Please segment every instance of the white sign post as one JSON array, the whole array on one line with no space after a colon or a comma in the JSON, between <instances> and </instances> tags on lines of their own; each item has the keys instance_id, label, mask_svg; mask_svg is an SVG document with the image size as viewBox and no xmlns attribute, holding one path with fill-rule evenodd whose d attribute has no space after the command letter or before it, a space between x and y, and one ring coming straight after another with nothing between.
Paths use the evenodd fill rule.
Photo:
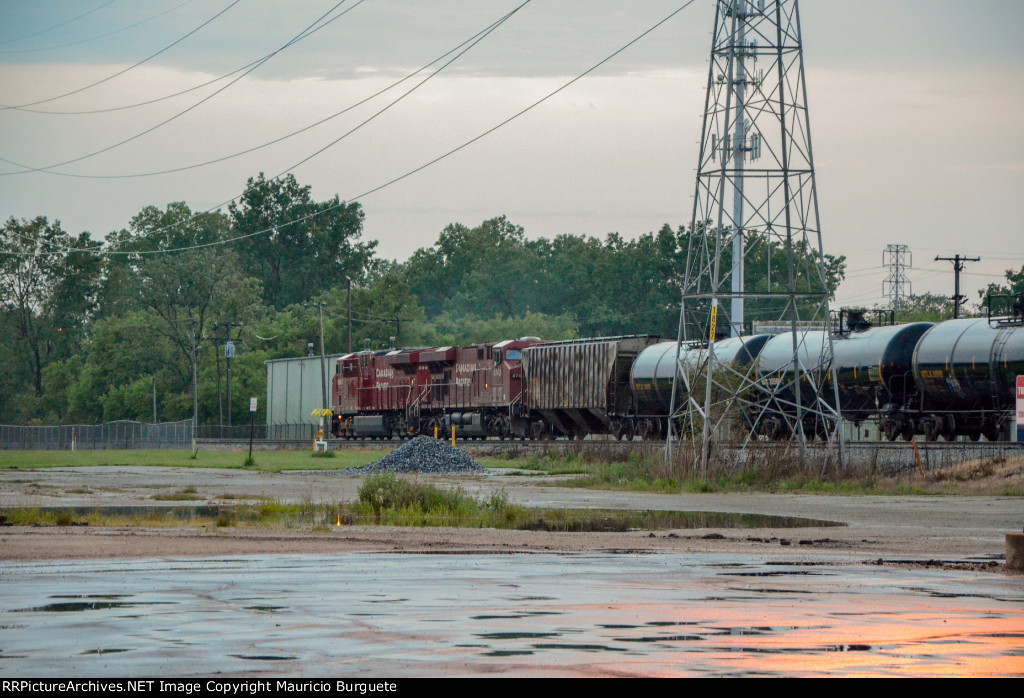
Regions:
<instances>
[{"instance_id":1,"label":"white sign post","mask_svg":"<svg viewBox=\"0 0 1024 698\"><path fill-rule=\"evenodd\" d=\"M1018 375L1016 379L1016 430L1018 442L1024 442L1024 376Z\"/></svg>"},{"instance_id":2,"label":"white sign post","mask_svg":"<svg viewBox=\"0 0 1024 698\"><path fill-rule=\"evenodd\" d=\"M250 398L250 413L251 417L250 424L250 433L249 456L249 462L253 461L252 460L253 433L254 429L254 419L257 408L258 399L255 397Z\"/></svg>"}]
</instances>

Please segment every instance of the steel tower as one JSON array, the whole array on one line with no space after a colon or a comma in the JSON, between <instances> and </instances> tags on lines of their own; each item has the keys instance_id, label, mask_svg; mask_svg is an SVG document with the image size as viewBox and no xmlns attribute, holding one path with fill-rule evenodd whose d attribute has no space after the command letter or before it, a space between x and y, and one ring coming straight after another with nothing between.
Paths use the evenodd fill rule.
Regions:
<instances>
[{"instance_id":1,"label":"steel tower","mask_svg":"<svg viewBox=\"0 0 1024 698\"><path fill-rule=\"evenodd\" d=\"M679 346L667 454L670 458L673 437L700 442L700 463L706 470L711 440L740 440L745 444L753 437L798 439L803 454L808 437L841 438L838 398L831 362L832 352L827 283L817 203L797 0L717 0L704 118L679 322ZM716 356L716 341L756 333L789 333L793 341L784 366L771 371L758 371L757 361L744 365Z\"/></svg>"},{"instance_id":2,"label":"steel tower","mask_svg":"<svg viewBox=\"0 0 1024 698\"><path fill-rule=\"evenodd\" d=\"M907 298L912 292L911 282L907 279L905 270L912 267L912 255L908 246L904 244L889 244L883 254L883 265L889 266L889 277L883 281L883 295L889 298L889 308L893 311L899 311L903 309Z\"/></svg>"}]
</instances>

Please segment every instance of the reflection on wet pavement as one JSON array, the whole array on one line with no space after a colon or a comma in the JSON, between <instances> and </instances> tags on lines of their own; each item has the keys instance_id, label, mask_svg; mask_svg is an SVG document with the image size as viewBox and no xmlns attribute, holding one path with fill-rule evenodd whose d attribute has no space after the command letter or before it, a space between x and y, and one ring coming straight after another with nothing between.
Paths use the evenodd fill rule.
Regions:
<instances>
[{"instance_id":1,"label":"reflection on wet pavement","mask_svg":"<svg viewBox=\"0 0 1024 698\"><path fill-rule=\"evenodd\" d=\"M1024 584L1021 579L989 573L881 567L831 561L801 561L721 555L423 555L350 554L334 556L257 556L221 559L5 563L0 568L0 671L4 676L203 675L219 672L247 675L557 675L1024 675Z\"/></svg>"}]
</instances>

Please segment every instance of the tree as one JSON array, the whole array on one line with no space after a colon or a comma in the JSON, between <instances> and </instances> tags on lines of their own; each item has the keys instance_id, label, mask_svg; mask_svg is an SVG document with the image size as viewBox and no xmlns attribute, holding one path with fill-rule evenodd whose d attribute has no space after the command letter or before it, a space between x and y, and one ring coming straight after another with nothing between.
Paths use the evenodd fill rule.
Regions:
<instances>
[{"instance_id":1,"label":"tree","mask_svg":"<svg viewBox=\"0 0 1024 698\"><path fill-rule=\"evenodd\" d=\"M52 364L48 369L48 376L67 382L65 411L77 421L95 422L122 419L148 421L152 413L152 386L156 379L162 415L167 393L185 391L176 363L175 347L159 332L161 321L150 311L131 312L123 317L105 318L94 322L85 363Z\"/></svg>"},{"instance_id":2,"label":"tree","mask_svg":"<svg viewBox=\"0 0 1024 698\"><path fill-rule=\"evenodd\" d=\"M460 224L448 225L431 248L417 250L403 267L410 286L425 307L428 318L461 318L522 317L531 312L553 317L572 316L584 336L630 334L675 336L687 250L694 233L664 225L659 231L628 240L614 232L603 241L589 236L560 235L552 239L526 240L523 229L500 216L472 229ZM786 257L779 242L752 240L747 286L750 291L777 292L788 289ZM797 293L815 287L818 254L800 245L795 251ZM833 295L843 275L846 258L825 256L825 275L829 295ZM766 319L775 309L750 305ZM722 264L729 265L728 250ZM697 235L705 234L703 225Z\"/></svg>"},{"instance_id":3,"label":"tree","mask_svg":"<svg viewBox=\"0 0 1024 698\"><path fill-rule=\"evenodd\" d=\"M1020 297L1024 294L1024 264L1018 272L1011 269L1005 270L1006 285L990 284L978 293L985 303L988 304L993 315L1007 315L1024 313L1024 308Z\"/></svg>"},{"instance_id":4,"label":"tree","mask_svg":"<svg viewBox=\"0 0 1024 698\"><path fill-rule=\"evenodd\" d=\"M436 243L430 248L422 248L414 252L403 268L410 287L431 318L447 310L457 316L470 313L484 318L497 314L517 315L522 313L530 295L537 271L526 243L523 229L503 216L487 220L473 229L458 223L449 224L440 234Z\"/></svg>"},{"instance_id":5,"label":"tree","mask_svg":"<svg viewBox=\"0 0 1024 698\"><path fill-rule=\"evenodd\" d=\"M233 237L242 238L237 244L243 271L261 281L265 303L278 308L307 301L316 294L345 283L346 276L357 280L364 275L371 261L376 242L359 242L364 216L359 203L341 203L337 196L324 202L316 202L311 198L309 186L300 186L292 174L280 179L267 180L262 173L256 178L250 178L240 201L229 206Z\"/></svg>"},{"instance_id":6,"label":"tree","mask_svg":"<svg viewBox=\"0 0 1024 698\"><path fill-rule=\"evenodd\" d=\"M187 394L191 393L193 351L200 349L214 321L245 322L255 317L259 310L260 287L257 280L247 277L240 271L237 254L227 243L228 219L220 213L194 215L184 203L174 203L163 210L150 206L131 220L132 235L120 241L120 249L138 252L129 258L137 276L137 292L140 304L151 313L153 332L168 342L174 349L173 368L176 379L170 389Z\"/></svg>"},{"instance_id":7,"label":"tree","mask_svg":"<svg viewBox=\"0 0 1024 698\"><path fill-rule=\"evenodd\" d=\"M0 298L3 310L0 320L10 327L2 335L15 338L16 361L27 367L34 395L38 398L43 396L43 370L50 361L66 358L79 349L89 320L95 308L101 265L95 252L101 245L84 232L75 238L61 230L60 221L49 222L41 216L29 221L10 218L0 232Z\"/></svg>"},{"instance_id":8,"label":"tree","mask_svg":"<svg viewBox=\"0 0 1024 698\"><path fill-rule=\"evenodd\" d=\"M953 318L953 303L950 298L939 294L926 293L918 295L910 295L904 300L902 308L896 314L896 320L900 322L938 322Z\"/></svg>"}]
</instances>

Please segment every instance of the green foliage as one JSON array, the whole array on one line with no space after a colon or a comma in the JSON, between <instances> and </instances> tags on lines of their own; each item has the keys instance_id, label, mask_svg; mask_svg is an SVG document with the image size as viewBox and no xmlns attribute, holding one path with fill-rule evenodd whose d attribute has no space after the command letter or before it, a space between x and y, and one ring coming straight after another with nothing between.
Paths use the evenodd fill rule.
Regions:
<instances>
[{"instance_id":1,"label":"green foliage","mask_svg":"<svg viewBox=\"0 0 1024 698\"><path fill-rule=\"evenodd\" d=\"M0 381L17 393L29 386L37 398L43 398L43 370L50 362L63 360L80 351L90 317L95 308L101 265L92 251L100 246L85 232L74 238L62 230L58 221L51 222L41 216L30 220L9 218L0 232L0 299L0 344L6 366L0 377ZM0 397L0 416L9 418L11 410Z\"/></svg>"},{"instance_id":2,"label":"green foliage","mask_svg":"<svg viewBox=\"0 0 1024 698\"><path fill-rule=\"evenodd\" d=\"M613 232L603 241L593 237L560 235L552 239L527 240L523 230L503 217L485 221L474 229L456 223L444 228L434 246L417 250L403 267L411 288L425 308L428 319L440 324L447 319L459 322L480 318L541 316L572 319L580 336L635 334L675 335L680 290L688 249L695 236L680 227L677 231L666 225L659 231L628 240ZM788 275L782 243L751 238L747 290L764 292L786 290ZM822 287L815 265L818 255L804 245L796 245L795 284L798 292ZM845 258L825 256L827 292L833 296L844 273ZM722 265L729 266L728 249Z\"/></svg>"},{"instance_id":3,"label":"green foliage","mask_svg":"<svg viewBox=\"0 0 1024 698\"><path fill-rule=\"evenodd\" d=\"M155 379L158 393L158 415L165 419L179 419L185 416L179 409L169 414L165 395L169 391L186 389L190 372L174 346L160 331L160 319L150 312L132 312L123 317L106 318L95 323L86 361L75 377L71 371L62 371L55 380L68 380L66 392L68 421L95 422L125 419L149 422L152 418L152 392ZM186 414L191 414L190 400Z\"/></svg>"},{"instance_id":4,"label":"green foliage","mask_svg":"<svg viewBox=\"0 0 1024 698\"><path fill-rule=\"evenodd\" d=\"M376 242L360 242L364 215L358 203L341 203L337 197L318 203L311 198L309 186L300 186L291 174L280 180L266 179L261 172L257 178L250 178L240 201L229 206L233 237L248 236L237 244L244 272L260 282L265 304L278 308L305 302L324 290L343 285L347 276L355 280L363 277L372 257Z\"/></svg>"},{"instance_id":5,"label":"green foliage","mask_svg":"<svg viewBox=\"0 0 1024 698\"><path fill-rule=\"evenodd\" d=\"M374 523L388 525L423 526L439 526L507 527L523 518L524 508L511 505L505 492L498 492L480 500L467 495L461 488L443 489L409 480L397 478L392 473L367 476L359 490L357 511L373 516Z\"/></svg>"},{"instance_id":6,"label":"green foliage","mask_svg":"<svg viewBox=\"0 0 1024 698\"><path fill-rule=\"evenodd\" d=\"M1024 264L1018 272L1011 269L1005 270L1005 277L1007 281L1006 285L990 284L979 292L984 304L989 306L993 315L1010 315L1024 311L1019 304L1019 299L1024 293Z\"/></svg>"},{"instance_id":7,"label":"green foliage","mask_svg":"<svg viewBox=\"0 0 1024 698\"><path fill-rule=\"evenodd\" d=\"M939 322L953 318L954 311L952 299L938 294L925 293L918 295L911 295L904 300L903 306L896 314L896 322Z\"/></svg>"},{"instance_id":8,"label":"green foliage","mask_svg":"<svg viewBox=\"0 0 1024 698\"><path fill-rule=\"evenodd\" d=\"M535 336L547 340L559 340L578 338L578 325L570 315L550 316L539 313L529 312L520 317L510 317L498 316L485 319L474 315L468 315L457 319L446 313L429 323L424 324L421 335L425 340L422 344L435 345L463 345L478 342L495 342L507 339L528 336Z\"/></svg>"}]
</instances>

